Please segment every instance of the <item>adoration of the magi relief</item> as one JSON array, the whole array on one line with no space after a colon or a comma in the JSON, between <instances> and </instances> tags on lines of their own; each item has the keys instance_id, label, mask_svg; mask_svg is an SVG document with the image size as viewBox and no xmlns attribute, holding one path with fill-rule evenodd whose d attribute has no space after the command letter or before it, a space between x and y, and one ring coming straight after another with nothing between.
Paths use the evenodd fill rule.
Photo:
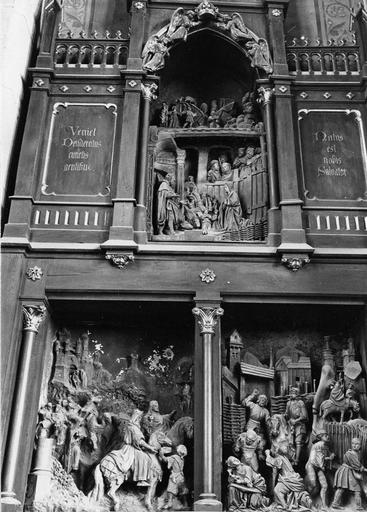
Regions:
<instances>
[{"instance_id":1,"label":"adoration of the magi relief","mask_svg":"<svg viewBox=\"0 0 367 512\"><path fill-rule=\"evenodd\" d=\"M143 51L143 67L149 72L161 75L158 96L152 105L149 151L149 189L147 193L149 205L149 227L153 240L199 241L204 242L219 241L262 241L267 237L268 185L266 135L264 127L260 93L256 90L255 78L267 76L273 68L267 41L256 34L246 25L241 15L222 13L211 2L202 2L192 12L177 8L168 24L148 40ZM213 36L213 32L224 36L222 40Z\"/></svg>"}]
</instances>

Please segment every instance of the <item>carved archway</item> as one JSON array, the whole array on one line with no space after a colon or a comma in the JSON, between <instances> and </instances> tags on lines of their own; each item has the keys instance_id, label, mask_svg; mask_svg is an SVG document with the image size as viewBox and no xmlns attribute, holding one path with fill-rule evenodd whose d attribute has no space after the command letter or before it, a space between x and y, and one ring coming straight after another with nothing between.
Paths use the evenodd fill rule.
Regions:
<instances>
[{"instance_id":1,"label":"carved archway","mask_svg":"<svg viewBox=\"0 0 367 512\"><path fill-rule=\"evenodd\" d=\"M267 41L258 35L245 25L241 15L235 12L230 15L220 12L212 3L205 0L198 5L195 9L186 11L182 8L176 9L173 14L169 23L149 38L143 50L142 56L143 60L143 69L154 74L164 68L171 48L178 43L186 42L190 34L205 28L214 31L221 37L228 39L240 48L251 63L251 66L260 70L262 74L272 74L272 62Z\"/></svg>"}]
</instances>

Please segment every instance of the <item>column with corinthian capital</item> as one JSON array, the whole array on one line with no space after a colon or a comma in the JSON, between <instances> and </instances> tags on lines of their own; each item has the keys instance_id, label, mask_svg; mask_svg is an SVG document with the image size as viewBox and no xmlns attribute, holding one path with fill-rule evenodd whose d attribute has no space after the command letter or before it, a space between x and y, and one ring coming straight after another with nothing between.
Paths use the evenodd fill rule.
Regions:
<instances>
[{"instance_id":1,"label":"column with corinthian capital","mask_svg":"<svg viewBox=\"0 0 367 512\"><path fill-rule=\"evenodd\" d=\"M19 358L19 363L13 400L12 411L8 431L8 436L5 451L4 462L2 470L2 482L1 501L2 505L8 505L16 507L21 506L21 501L16 494L16 481L20 466L24 463L24 453L22 453L22 440L27 429L29 419L27 416L27 410L28 394L32 392L30 379L31 375L31 364L34 351L34 346L39 327L46 315L46 309L44 305L33 305L23 304L23 335Z\"/></svg>"},{"instance_id":2,"label":"column with corinthian capital","mask_svg":"<svg viewBox=\"0 0 367 512\"><path fill-rule=\"evenodd\" d=\"M143 97L143 112L141 130L140 149L141 147L140 158L138 169L137 183L136 198L137 202L135 212L134 227L136 243L146 243L147 239L146 228L146 203L145 199L147 164L148 147L149 131L150 109L151 102L157 98L156 91L157 93L158 86L155 82L141 83L141 89Z\"/></svg>"},{"instance_id":3,"label":"column with corinthian capital","mask_svg":"<svg viewBox=\"0 0 367 512\"><path fill-rule=\"evenodd\" d=\"M220 413L221 391L220 364L220 338L217 327L219 317L223 315L223 310L218 304L198 303L192 313L197 317L196 332L195 363L195 465L194 469L195 485L195 495L194 511L222 510L222 504L220 500L220 479L221 469L220 465L221 435Z\"/></svg>"}]
</instances>

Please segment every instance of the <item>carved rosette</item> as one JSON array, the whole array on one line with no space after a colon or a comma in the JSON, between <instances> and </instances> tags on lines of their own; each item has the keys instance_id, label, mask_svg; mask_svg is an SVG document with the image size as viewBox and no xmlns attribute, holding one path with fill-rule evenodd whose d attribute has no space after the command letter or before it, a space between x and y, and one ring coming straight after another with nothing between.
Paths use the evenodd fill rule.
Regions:
<instances>
[{"instance_id":1,"label":"carved rosette","mask_svg":"<svg viewBox=\"0 0 367 512\"><path fill-rule=\"evenodd\" d=\"M281 261L283 265L284 265L290 270L294 272L295 272L301 269L307 264L310 262L310 258L307 256L283 256Z\"/></svg>"},{"instance_id":2,"label":"carved rosette","mask_svg":"<svg viewBox=\"0 0 367 512\"><path fill-rule=\"evenodd\" d=\"M124 269L129 263L134 261L134 255L130 254L107 254L105 258L111 262L111 264L112 264L116 266L120 269Z\"/></svg>"},{"instance_id":3,"label":"carved rosette","mask_svg":"<svg viewBox=\"0 0 367 512\"><path fill-rule=\"evenodd\" d=\"M200 327L200 334L215 334L215 328L217 324L218 317L222 316L224 312L223 308L217 307L205 307L201 308L196 306L192 311L194 315L198 317L198 323Z\"/></svg>"},{"instance_id":4,"label":"carved rosette","mask_svg":"<svg viewBox=\"0 0 367 512\"><path fill-rule=\"evenodd\" d=\"M37 333L40 325L46 316L46 307L43 305L22 305L23 313L23 330Z\"/></svg>"},{"instance_id":5,"label":"carved rosette","mask_svg":"<svg viewBox=\"0 0 367 512\"><path fill-rule=\"evenodd\" d=\"M33 281L39 280L42 278L43 274L42 268L35 266L27 269L26 275L27 277L28 278Z\"/></svg>"}]
</instances>

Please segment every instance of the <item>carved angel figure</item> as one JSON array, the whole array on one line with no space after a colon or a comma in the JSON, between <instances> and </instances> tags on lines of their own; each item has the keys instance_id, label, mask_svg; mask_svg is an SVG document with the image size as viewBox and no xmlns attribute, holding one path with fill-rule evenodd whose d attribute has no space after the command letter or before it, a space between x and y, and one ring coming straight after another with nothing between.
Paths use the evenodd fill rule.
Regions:
<instances>
[{"instance_id":1,"label":"carved angel figure","mask_svg":"<svg viewBox=\"0 0 367 512\"><path fill-rule=\"evenodd\" d=\"M269 50L268 44L266 40L261 38L256 40L251 40L246 43L246 48L251 59L251 63L252 67L257 67L262 69L268 74L272 72L272 61Z\"/></svg>"},{"instance_id":2,"label":"carved angel figure","mask_svg":"<svg viewBox=\"0 0 367 512\"><path fill-rule=\"evenodd\" d=\"M164 37L160 38L158 35L154 35L149 39L145 45L142 53L143 63L143 68L147 70L152 72L156 72L160 70L164 67L165 63L165 56L169 54L167 46L168 39Z\"/></svg>"},{"instance_id":3,"label":"carved angel figure","mask_svg":"<svg viewBox=\"0 0 367 512\"><path fill-rule=\"evenodd\" d=\"M231 36L235 41L244 40L253 40L257 41L259 39L257 35L248 28L243 21L242 16L238 13L233 13L230 20L226 25L226 29L230 31Z\"/></svg>"},{"instance_id":4,"label":"carved angel figure","mask_svg":"<svg viewBox=\"0 0 367 512\"><path fill-rule=\"evenodd\" d=\"M188 30L191 26L191 23L188 17L185 13L185 10L181 7L176 9L173 14L165 36L171 41L182 40L186 42L187 38Z\"/></svg>"}]
</instances>

